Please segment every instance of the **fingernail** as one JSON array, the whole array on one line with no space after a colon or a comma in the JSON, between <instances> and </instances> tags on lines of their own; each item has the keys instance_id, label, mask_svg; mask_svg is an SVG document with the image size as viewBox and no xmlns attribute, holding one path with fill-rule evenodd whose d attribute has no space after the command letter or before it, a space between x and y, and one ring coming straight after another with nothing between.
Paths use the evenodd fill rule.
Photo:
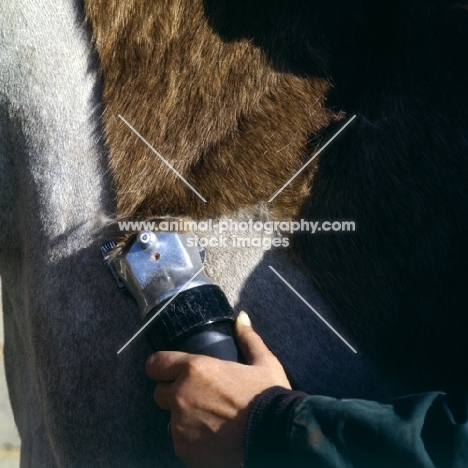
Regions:
<instances>
[{"instance_id":1,"label":"fingernail","mask_svg":"<svg viewBox=\"0 0 468 468\"><path fill-rule=\"evenodd\" d=\"M239 314L239 319L242 324L246 326L252 326L251 321L249 317L246 312L242 311Z\"/></svg>"}]
</instances>

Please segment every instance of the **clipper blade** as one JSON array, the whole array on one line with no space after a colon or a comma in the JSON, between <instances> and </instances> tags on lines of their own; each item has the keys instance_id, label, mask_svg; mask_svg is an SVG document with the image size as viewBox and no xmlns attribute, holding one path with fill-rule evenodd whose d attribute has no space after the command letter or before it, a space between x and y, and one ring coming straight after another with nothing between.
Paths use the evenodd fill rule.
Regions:
<instances>
[{"instance_id":1,"label":"clipper blade","mask_svg":"<svg viewBox=\"0 0 468 468\"><path fill-rule=\"evenodd\" d=\"M109 241L101 246L100 250L106 265L112 274L112 275L116 281L118 288L122 291L126 291L127 289L124 283L118 274L116 270L114 265L109 260L110 253L117 247L117 243L114 241Z\"/></svg>"}]
</instances>

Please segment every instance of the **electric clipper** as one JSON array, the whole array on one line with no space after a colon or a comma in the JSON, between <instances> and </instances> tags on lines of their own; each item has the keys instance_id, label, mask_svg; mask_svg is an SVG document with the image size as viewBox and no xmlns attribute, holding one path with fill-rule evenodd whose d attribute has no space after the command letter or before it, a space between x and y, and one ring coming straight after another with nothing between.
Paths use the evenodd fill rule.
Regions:
<instances>
[{"instance_id":1,"label":"electric clipper","mask_svg":"<svg viewBox=\"0 0 468 468\"><path fill-rule=\"evenodd\" d=\"M230 361L239 361L239 356L234 337L234 328L235 314L222 290L205 273L203 265L204 250L190 242L188 234L170 233L155 233L151 231L141 231L122 251L115 255L108 255L117 245L111 241L100 248L121 290L126 288L136 300L143 317L145 326L144 331L152 351L169 350L177 350L197 354L202 354Z\"/></svg>"}]
</instances>

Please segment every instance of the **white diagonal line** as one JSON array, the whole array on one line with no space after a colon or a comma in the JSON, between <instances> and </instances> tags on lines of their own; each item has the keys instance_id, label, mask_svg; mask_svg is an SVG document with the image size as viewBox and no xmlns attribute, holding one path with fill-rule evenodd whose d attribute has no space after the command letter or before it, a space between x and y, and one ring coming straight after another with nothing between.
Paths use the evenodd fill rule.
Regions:
<instances>
[{"instance_id":1,"label":"white diagonal line","mask_svg":"<svg viewBox=\"0 0 468 468\"><path fill-rule=\"evenodd\" d=\"M121 114L118 114L118 116L137 136L157 155L176 175L205 203L208 202L204 198L185 178L151 145Z\"/></svg>"},{"instance_id":2,"label":"white diagonal line","mask_svg":"<svg viewBox=\"0 0 468 468\"><path fill-rule=\"evenodd\" d=\"M272 266L269 266L270 269L289 287L307 306L316 314L318 318L328 326L356 355L357 352L343 337L340 333L321 316L303 297L284 279Z\"/></svg>"},{"instance_id":3,"label":"white diagonal line","mask_svg":"<svg viewBox=\"0 0 468 468\"><path fill-rule=\"evenodd\" d=\"M345 128L357 117L355 115L347 122L343 126L324 146L318 150L316 154L296 172L280 189L276 191L273 195L268 201L270 204L295 178L318 156Z\"/></svg>"},{"instance_id":4,"label":"white diagonal line","mask_svg":"<svg viewBox=\"0 0 468 468\"><path fill-rule=\"evenodd\" d=\"M139 331L119 350L117 354L120 354L138 335L157 317L175 298L188 287L188 285L203 271L204 267L203 265L198 272L194 275L161 309L157 311L153 317L147 321L143 327L141 327Z\"/></svg>"}]
</instances>

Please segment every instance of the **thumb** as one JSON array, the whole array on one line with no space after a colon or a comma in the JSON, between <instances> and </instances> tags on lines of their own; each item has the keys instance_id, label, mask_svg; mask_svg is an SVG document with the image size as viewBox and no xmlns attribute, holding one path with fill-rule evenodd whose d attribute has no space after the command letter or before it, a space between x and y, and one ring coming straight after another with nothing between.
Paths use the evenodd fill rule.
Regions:
<instances>
[{"instance_id":1,"label":"thumb","mask_svg":"<svg viewBox=\"0 0 468 468\"><path fill-rule=\"evenodd\" d=\"M243 310L238 316L235 325L237 341L244 356L247 364L253 364L263 362L273 355L266 346L260 336L254 331L249 317Z\"/></svg>"}]
</instances>

